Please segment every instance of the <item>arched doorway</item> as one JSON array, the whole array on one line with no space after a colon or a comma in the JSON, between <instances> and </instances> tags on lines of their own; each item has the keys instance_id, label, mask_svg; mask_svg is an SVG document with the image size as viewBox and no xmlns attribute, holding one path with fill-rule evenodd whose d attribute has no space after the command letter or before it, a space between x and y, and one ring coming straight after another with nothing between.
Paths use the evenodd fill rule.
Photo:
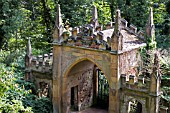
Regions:
<instances>
[{"instance_id":1,"label":"arched doorway","mask_svg":"<svg viewBox=\"0 0 170 113\"><path fill-rule=\"evenodd\" d=\"M129 101L128 106L128 112L126 113L142 113L142 104L138 101L135 99L133 99Z\"/></svg>"},{"instance_id":2,"label":"arched doorway","mask_svg":"<svg viewBox=\"0 0 170 113\"><path fill-rule=\"evenodd\" d=\"M106 78L102 71L97 66L97 65L92 62L88 60L84 60L77 63L73 66L70 69L67 75L64 79L65 84L64 87L64 96L63 101L67 100L67 102L63 102L66 106L67 112L69 108L69 111L81 111L86 109L90 107L96 107L96 106L100 108L108 108L109 102L108 96L109 94L109 86ZM104 106L98 106L100 105L106 105ZM107 95L107 96L104 95L108 94Z\"/></svg>"},{"instance_id":3,"label":"arched doorway","mask_svg":"<svg viewBox=\"0 0 170 113\"><path fill-rule=\"evenodd\" d=\"M96 91L96 97L94 98L97 98L93 100L96 101L97 101L95 105L94 106L104 109L108 109L109 103L109 85L107 80L103 72L99 69L97 69L96 72L96 78L97 76L96 81L96 86L97 84Z\"/></svg>"}]
</instances>

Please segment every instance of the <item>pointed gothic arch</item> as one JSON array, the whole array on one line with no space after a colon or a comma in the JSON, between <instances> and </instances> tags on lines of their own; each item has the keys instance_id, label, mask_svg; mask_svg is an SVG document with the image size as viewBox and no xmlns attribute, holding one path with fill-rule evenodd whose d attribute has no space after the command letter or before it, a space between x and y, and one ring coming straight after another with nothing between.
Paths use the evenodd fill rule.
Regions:
<instances>
[{"instance_id":1,"label":"pointed gothic arch","mask_svg":"<svg viewBox=\"0 0 170 113\"><path fill-rule=\"evenodd\" d=\"M62 106L66 107L67 111L71 111L69 110L73 109L72 104L75 103L76 103L76 109L80 111L84 109L86 109L86 107L91 107L89 106L94 105L94 101L98 101L93 98L97 99L96 94L97 92L98 94L98 89L96 89L96 85L98 85L98 81L97 83L95 82L98 77L95 72L98 69L103 71L101 68L100 64L96 63L94 60L84 57L86 58L80 58L73 61L72 62L71 64L66 67L67 71L65 71L63 82L63 86L62 93L64 96L63 95L63 100L67 100L64 104L68 106ZM107 75L103 75L106 77L107 81L109 81ZM72 101L72 98L76 99L75 100L75 102ZM83 71L82 72L79 70L83 70ZM78 70L78 75L77 73ZM109 99L108 102L109 104ZM86 69L84 70L82 69ZM109 107L108 105L107 107ZM97 67L99 68L96 68ZM88 82L89 81L91 82ZM109 90L109 87L108 88ZM72 94L73 93L75 94Z\"/></svg>"},{"instance_id":2,"label":"pointed gothic arch","mask_svg":"<svg viewBox=\"0 0 170 113\"><path fill-rule=\"evenodd\" d=\"M103 69L103 67L104 65L100 63L97 63L99 62L95 60L95 59L88 56L89 57L85 56L87 57L78 57L77 59L73 60L70 61L69 65L66 65L68 66L64 69L63 73L63 77L66 78L67 77L70 70L77 64L83 61L89 61L96 65L100 70L102 70L105 75L106 79L109 81L110 76L108 74L107 70Z\"/></svg>"}]
</instances>

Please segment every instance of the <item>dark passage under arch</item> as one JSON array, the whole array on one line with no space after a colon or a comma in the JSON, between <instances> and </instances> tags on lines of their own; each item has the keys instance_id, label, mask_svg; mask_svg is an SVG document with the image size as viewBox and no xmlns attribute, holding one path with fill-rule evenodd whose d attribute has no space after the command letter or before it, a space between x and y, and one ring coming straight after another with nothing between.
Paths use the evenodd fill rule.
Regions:
<instances>
[{"instance_id":1,"label":"dark passage under arch","mask_svg":"<svg viewBox=\"0 0 170 113\"><path fill-rule=\"evenodd\" d=\"M70 100L67 104L70 108L71 111L81 111L86 109L90 107L95 107L104 109L108 109L109 105L109 87L108 82L105 76L101 70L92 62L88 60L83 60L85 61L82 61L73 66L70 70L67 77L67 85L66 87L68 92L66 92L67 97L64 97Z\"/></svg>"},{"instance_id":2,"label":"dark passage under arch","mask_svg":"<svg viewBox=\"0 0 170 113\"><path fill-rule=\"evenodd\" d=\"M129 102L128 106L129 104L128 109L128 113L142 113L142 104L138 101L135 99L131 99L133 100L129 101Z\"/></svg>"}]
</instances>

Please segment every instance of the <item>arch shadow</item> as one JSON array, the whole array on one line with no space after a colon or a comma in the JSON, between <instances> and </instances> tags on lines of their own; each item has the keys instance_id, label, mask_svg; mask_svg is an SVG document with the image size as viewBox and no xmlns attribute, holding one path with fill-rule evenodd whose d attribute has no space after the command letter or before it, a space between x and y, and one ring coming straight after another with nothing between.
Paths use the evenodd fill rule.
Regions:
<instances>
[{"instance_id":1,"label":"arch shadow","mask_svg":"<svg viewBox=\"0 0 170 113\"><path fill-rule=\"evenodd\" d=\"M86 60L91 62L97 66L104 74L109 84L110 87L109 75L108 77L108 75L106 71L106 70L103 69L101 64L97 63L97 61L94 61L96 60L90 57L82 57L80 58L80 57L74 60L69 62L69 66L68 64L67 66L63 71L63 78L67 78L67 76L68 76L71 69L75 67L74 66L83 61L87 61Z\"/></svg>"},{"instance_id":2,"label":"arch shadow","mask_svg":"<svg viewBox=\"0 0 170 113\"><path fill-rule=\"evenodd\" d=\"M71 92L69 87L69 89L67 89L67 84L66 84L68 79L70 78L68 77L70 72L71 72L71 70L75 68L76 65L80 65L78 64L84 61L87 61L95 65L97 65L95 66L99 68L97 69L99 69L104 73L105 77L108 82L108 83L110 87L108 76L106 73L106 70L103 70L102 66L104 65L99 63L101 62L98 62L94 59L90 57L80 57L76 59L75 60L71 60L69 63L69 65L67 65L65 69L64 69L62 73L63 73L63 77L61 78L64 78L62 84L62 93L63 97L62 97L63 99L61 100L63 100L67 99L67 103L66 101L65 105L68 105L66 109L69 111L70 109L70 104L68 104L70 100L69 97L70 99L69 95L72 95L68 92ZM64 105L63 103L62 105Z\"/></svg>"}]
</instances>

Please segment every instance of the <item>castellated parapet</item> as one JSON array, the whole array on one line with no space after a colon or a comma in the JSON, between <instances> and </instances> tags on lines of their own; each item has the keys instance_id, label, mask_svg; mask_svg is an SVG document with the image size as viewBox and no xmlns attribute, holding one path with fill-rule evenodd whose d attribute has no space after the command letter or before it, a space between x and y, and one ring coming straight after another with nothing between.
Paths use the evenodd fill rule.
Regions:
<instances>
[{"instance_id":1,"label":"castellated parapet","mask_svg":"<svg viewBox=\"0 0 170 113\"><path fill-rule=\"evenodd\" d=\"M58 44L64 45L81 47L86 48L96 49L110 51L111 49L111 40L113 37L114 26L114 22L107 22L109 23L104 26L102 25L98 25L96 28L93 24L89 24L82 26L78 26L74 28L71 28L67 30L63 30L62 34L59 38ZM144 46L142 43L144 44L145 39L144 36L144 32L141 30L137 32L137 27L131 24L130 26L127 26L127 22L128 23L125 19L121 18L121 26L120 24L121 30L121 34L123 37L121 47L122 45L122 51L126 49L133 49L132 44L137 46L138 45ZM128 37L131 37L131 43L126 43L126 41L129 41Z\"/></svg>"},{"instance_id":2,"label":"castellated parapet","mask_svg":"<svg viewBox=\"0 0 170 113\"><path fill-rule=\"evenodd\" d=\"M49 53L51 54L38 55L37 57L33 56L31 62L31 70L43 73L52 73L52 67L53 57L53 53Z\"/></svg>"},{"instance_id":3,"label":"castellated parapet","mask_svg":"<svg viewBox=\"0 0 170 113\"><path fill-rule=\"evenodd\" d=\"M134 75L121 75L121 82L122 88L130 89L131 90L144 92L148 93L149 91L150 85L150 81L149 77L148 79L144 77L139 76L137 77Z\"/></svg>"}]
</instances>

